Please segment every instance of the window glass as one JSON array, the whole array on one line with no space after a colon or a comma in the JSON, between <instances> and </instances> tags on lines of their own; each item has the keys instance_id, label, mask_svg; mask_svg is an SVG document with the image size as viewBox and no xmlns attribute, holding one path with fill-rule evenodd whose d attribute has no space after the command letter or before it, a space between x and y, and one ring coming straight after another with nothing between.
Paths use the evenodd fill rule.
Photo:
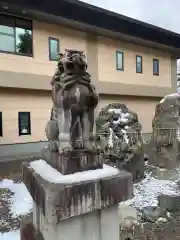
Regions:
<instances>
[{"instance_id":1,"label":"window glass","mask_svg":"<svg viewBox=\"0 0 180 240\"><path fill-rule=\"evenodd\" d=\"M159 75L159 60L157 59L153 59L153 74L155 75Z\"/></svg>"},{"instance_id":2,"label":"window glass","mask_svg":"<svg viewBox=\"0 0 180 240\"><path fill-rule=\"evenodd\" d=\"M32 36L32 27L31 29L32 22L28 20L0 14L0 23L1 21L0 30L0 51L8 52L13 53L17 53L22 54L28 56L32 56L33 51Z\"/></svg>"},{"instance_id":3,"label":"window glass","mask_svg":"<svg viewBox=\"0 0 180 240\"><path fill-rule=\"evenodd\" d=\"M5 35L1 35L0 33L0 50L3 51L11 52L15 52L15 45L14 38L13 36Z\"/></svg>"},{"instance_id":4,"label":"window glass","mask_svg":"<svg viewBox=\"0 0 180 240\"><path fill-rule=\"evenodd\" d=\"M32 54L32 32L29 30L20 28L16 28L16 52L27 54Z\"/></svg>"},{"instance_id":5,"label":"window glass","mask_svg":"<svg viewBox=\"0 0 180 240\"><path fill-rule=\"evenodd\" d=\"M2 112L0 112L0 135L2 138L3 134L3 129L2 116Z\"/></svg>"},{"instance_id":6,"label":"window glass","mask_svg":"<svg viewBox=\"0 0 180 240\"><path fill-rule=\"evenodd\" d=\"M136 56L136 72L138 73L142 73L142 56Z\"/></svg>"},{"instance_id":7,"label":"window glass","mask_svg":"<svg viewBox=\"0 0 180 240\"><path fill-rule=\"evenodd\" d=\"M13 27L3 26L5 25L0 25L0 32L1 34L5 34L9 35L14 36L14 28Z\"/></svg>"},{"instance_id":8,"label":"window glass","mask_svg":"<svg viewBox=\"0 0 180 240\"><path fill-rule=\"evenodd\" d=\"M116 62L117 70L119 70L123 71L124 69L124 56L123 52L121 52L117 51L116 54Z\"/></svg>"},{"instance_id":9,"label":"window glass","mask_svg":"<svg viewBox=\"0 0 180 240\"><path fill-rule=\"evenodd\" d=\"M31 133L30 113L28 112L19 112L19 135L30 135Z\"/></svg>"},{"instance_id":10,"label":"window glass","mask_svg":"<svg viewBox=\"0 0 180 240\"><path fill-rule=\"evenodd\" d=\"M54 38L49 38L49 56L50 60L56 60L58 59L59 49L59 40Z\"/></svg>"}]
</instances>

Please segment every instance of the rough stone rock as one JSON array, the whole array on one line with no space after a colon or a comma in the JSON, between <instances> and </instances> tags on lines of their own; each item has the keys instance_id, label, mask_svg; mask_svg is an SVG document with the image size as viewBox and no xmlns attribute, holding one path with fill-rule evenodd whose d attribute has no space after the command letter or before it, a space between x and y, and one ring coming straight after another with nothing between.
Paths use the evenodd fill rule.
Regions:
<instances>
[{"instance_id":1,"label":"rough stone rock","mask_svg":"<svg viewBox=\"0 0 180 240\"><path fill-rule=\"evenodd\" d=\"M108 105L100 111L99 115L96 121L96 141L99 148L105 159L110 163L114 165L119 168L123 168L133 174L133 180L138 180L144 178L144 161L143 140L141 132L141 125L138 120L138 117L136 113L127 108L125 104L117 103L113 103Z\"/></svg>"},{"instance_id":2,"label":"rough stone rock","mask_svg":"<svg viewBox=\"0 0 180 240\"><path fill-rule=\"evenodd\" d=\"M144 207L142 210L142 217L145 222L156 222L161 215L161 211L159 207L158 207L146 206L148 207Z\"/></svg>"},{"instance_id":3,"label":"rough stone rock","mask_svg":"<svg viewBox=\"0 0 180 240\"><path fill-rule=\"evenodd\" d=\"M175 168L179 166L180 146L180 95L176 93L165 96L157 105L155 110L155 114L154 118L152 122L152 126L153 130L148 154L149 164L154 165L165 168L171 169Z\"/></svg>"},{"instance_id":4,"label":"rough stone rock","mask_svg":"<svg viewBox=\"0 0 180 240\"><path fill-rule=\"evenodd\" d=\"M169 195L163 194L158 197L159 205L161 209L169 212L176 212L176 211L180 212L180 196L178 195L171 195L171 196Z\"/></svg>"}]
</instances>

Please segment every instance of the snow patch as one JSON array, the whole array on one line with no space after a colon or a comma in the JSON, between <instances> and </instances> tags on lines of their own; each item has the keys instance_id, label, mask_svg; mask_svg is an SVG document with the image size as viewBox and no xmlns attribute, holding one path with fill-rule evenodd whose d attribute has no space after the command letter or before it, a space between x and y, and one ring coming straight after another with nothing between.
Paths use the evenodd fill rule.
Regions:
<instances>
[{"instance_id":1,"label":"snow patch","mask_svg":"<svg viewBox=\"0 0 180 240\"><path fill-rule=\"evenodd\" d=\"M95 180L100 179L111 176L116 175L120 172L119 171L118 169L105 164L103 164L103 169L92 170L74 173L75 174L63 175L54 168L52 167L43 160L41 159L39 160L37 160L30 163L31 168L33 168L36 173L40 175L43 179L52 183L69 184L76 183L84 181Z\"/></svg>"},{"instance_id":2,"label":"snow patch","mask_svg":"<svg viewBox=\"0 0 180 240\"><path fill-rule=\"evenodd\" d=\"M115 114L119 114L120 116L118 120L112 122L115 124L118 124L122 122L123 123L129 122L128 121L128 117L131 115L128 113L123 113L121 109L109 109L108 111L112 113L113 111Z\"/></svg>"},{"instance_id":3,"label":"snow patch","mask_svg":"<svg viewBox=\"0 0 180 240\"><path fill-rule=\"evenodd\" d=\"M173 181L167 180L159 180L154 178L149 175L145 179L138 183L133 185L134 194L134 198L129 200L122 203L120 203L120 207L122 204L127 205L132 205L136 207L137 209L141 209L145 207L150 206L156 207L158 204L158 202L157 197L162 194L171 195L179 195L180 193L177 189L177 183Z\"/></svg>"},{"instance_id":4,"label":"snow patch","mask_svg":"<svg viewBox=\"0 0 180 240\"><path fill-rule=\"evenodd\" d=\"M180 140L180 128L178 128L177 131L177 138L179 142Z\"/></svg>"},{"instance_id":5,"label":"snow patch","mask_svg":"<svg viewBox=\"0 0 180 240\"><path fill-rule=\"evenodd\" d=\"M7 188L11 190L14 194L11 199L11 203L10 210L13 216L13 217L26 214L30 212L32 208L32 200L31 196L28 191L26 187L23 183L14 183L14 181L13 180L5 179L4 180L0 182L0 188Z\"/></svg>"},{"instance_id":6,"label":"snow patch","mask_svg":"<svg viewBox=\"0 0 180 240\"><path fill-rule=\"evenodd\" d=\"M110 133L108 143L109 148L113 148L113 136L114 134L112 128L109 128Z\"/></svg>"},{"instance_id":7,"label":"snow patch","mask_svg":"<svg viewBox=\"0 0 180 240\"><path fill-rule=\"evenodd\" d=\"M1 234L0 235L0 240L20 240L20 234L19 230L17 231L13 231Z\"/></svg>"},{"instance_id":8,"label":"snow patch","mask_svg":"<svg viewBox=\"0 0 180 240\"><path fill-rule=\"evenodd\" d=\"M127 133L127 131L123 129L121 129L121 130L123 134L124 139L127 144L129 143L129 139Z\"/></svg>"}]
</instances>

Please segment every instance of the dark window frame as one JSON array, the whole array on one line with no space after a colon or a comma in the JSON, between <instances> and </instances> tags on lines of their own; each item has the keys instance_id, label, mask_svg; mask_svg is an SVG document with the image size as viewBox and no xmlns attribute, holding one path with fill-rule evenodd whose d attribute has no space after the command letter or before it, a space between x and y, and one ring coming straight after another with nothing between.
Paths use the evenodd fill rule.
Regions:
<instances>
[{"instance_id":1,"label":"dark window frame","mask_svg":"<svg viewBox=\"0 0 180 240\"><path fill-rule=\"evenodd\" d=\"M12 19L13 24L8 25L8 24L2 26L8 26L13 28L14 32L14 34L13 35L9 34L6 34L0 33L0 35L10 36L14 37L14 48L15 50L13 51L0 50L0 53L3 53L16 55L30 57L34 57L33 39L33 21L29 19L8 14L0 13L0 17L3 17ZM16 51L16 32L16 28L21 28L26 30L30 30L31 31L32 43L32 53L24 53ZM23 25L17 24L18 21L26 21L30 23L28 23L29 27L23 28Z\"/></svg>"},{"instance_id":2,"label":"dark window frame","mask_svg":"<svg viewBox=\"0 0 180 240\"><path fill-rule=\"evenodd\" d=\"M3 125L2 112L0 112L0 137L3 137Z\"/></svg>"},{"instance_id":3,"label":"dark window frame","mask_svg":"<svg viewBox=\"0 0 180 240\"><path fill-rule=\"evenodd\" d=\"M18 122L19 136L30 135L31 135L31 116L30 112L18 112ZM22 133L21 130L21 114L25 114L23 115L27 114L28 116L28 123L29 131L26 133Z\"/></svg>"},{"instance_id":4,"label":"dark window frame","mask_svg":"<svg viewBox=\"0 0 180 240\"><path fill-rule=\"evenodd\" d=\"M120 51L116 51L116 70L120 71L124 71L124 52ZM119 53L122 57L122 68L119 68L118 65L118 57Z\"/></svg>"},{"instance_id":5,"label":"dark window frame","mask_svg":"<svg viewBox=\"0 0 180 240\"><path fill-rule=\"evenodd\" d=\"M57 42L58 46L57 44L58 48L58 54L60 50L60 42L58 38L50 37L48 38L49 52L49 61L57 61L57 59L53 59L51 55L51 43L50 45L51 41L52 40L58 41Z\"/></svg>"},{"instance_id":6,"label":"dark window frame","mask_svg":"<svg viewBox=\"0 0 180 240\"><path fill-rule=\"evenodd\" d=\"M153 60L153 75L155 76L159 76L159 63L159 59L155 58ZM156 73L154 69L154 64L157 63L157 70L158 70Z\"/></svg>"},{"instance_id":7,"label":"dark window frame","mask_svg":"<svg viewBox=\"0 0 180 240\"><path fill-rule=\"evenodd\" d=\"M138 73L142 74L143 72L143 57L140 55L136 55L136 73ZM141 69L142 70L138 71L138 58L142 59L141 60Z\"/></svg>"}]
</instances>

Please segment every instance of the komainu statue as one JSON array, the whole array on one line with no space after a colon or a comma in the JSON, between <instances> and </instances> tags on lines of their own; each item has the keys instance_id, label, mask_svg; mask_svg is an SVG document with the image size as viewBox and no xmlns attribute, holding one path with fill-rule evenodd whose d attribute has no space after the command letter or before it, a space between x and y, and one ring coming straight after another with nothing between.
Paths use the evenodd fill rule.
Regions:
<instances>
[{"instance_id":1,"label":"komainu statue","mask_svg":"<svg viewBox=\"0 0 180 240\"><path fill-rule=\"evenodd\" d=\"M60 53L56 71L51 81L52 89L52 98L53 104L50 119L47 124L46 129L46 133L49 143L48 147L43 150L43 157L46 161L63 174L69 174L86 170L102 168L103 166L103 161L100 155L96 154L98 153L93 135L94 121L94 110L98 103L98 96L92 83L90 74L87 71L87 65L84 52L76 50L66 49L64 55Z\"/></svg>"},{"instance_id":2,"label":"komainu statue","mask_svg":"<svg viewBox=\"0 0 180 240\"><path fill-rule=\"evenodd\" d=\"M60 54L57 69L53 77L51 82L52 86L52 93L53 107L52 107L50 120L46 127L46 135L50 143L49 148L53 151L61 153L62 151L65 152L71 151L74 149L80 149L93 150L94 148L93 134L94 120L94 110L98 103L98 96L95 90L95 88L91 82L91 77L87 70L87 65L85 55L82 51L66 49L64 54Z\"/></svg>"},{"instance_id":3,"label":"komainu statue","mask_svg":"<svg viewBox=\"0 0 180 240\"><path fill-rule=\"evenodd\" d=\"M139 122L137 114L126 107L126 105L121 103L112 103L102 108L96 121L96 143L99 147L103 155L107 162L112 164L119 168L122 168L132 173L134 180L141 180L144 176L144 159L143 140L141 132L141 125Z\"/></svg>"}]
</instances>

